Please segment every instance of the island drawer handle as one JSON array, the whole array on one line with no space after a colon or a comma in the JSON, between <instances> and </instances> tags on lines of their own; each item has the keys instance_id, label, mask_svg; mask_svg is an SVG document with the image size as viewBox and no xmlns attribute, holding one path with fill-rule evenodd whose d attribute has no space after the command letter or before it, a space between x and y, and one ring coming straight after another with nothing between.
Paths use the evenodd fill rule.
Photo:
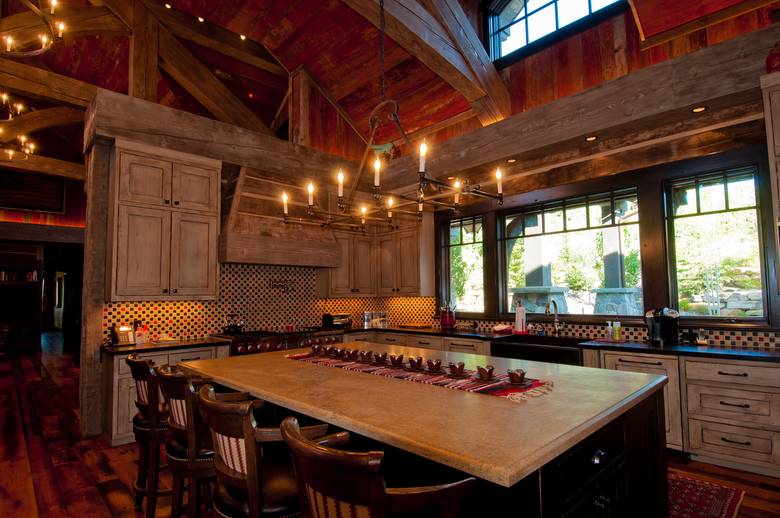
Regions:
<instances>
[{"instance_id":1,"label":"island drawer handle","mask_svg":"<svg viewBox=\"0 0 780 518\"><path fill-rule=\"evenodd\" d=\"M418 340L418 344L426 345L430 345L430 342L426 341L424 341Z\"/></svg>"},{"instance_id":2,"label":"island drawer handle","mask_svg":"<svg viewBox=\"0 0 780 518\"><path fill-rule=\"evenodd\" d=\"M740 404L730 403L723 401L718 402L722 405L727 406L742 408L750 408L750 404Z\"/></svg>"},{"instance_id":3,"label":"island drawer handle","mask_svg":"<svg viewBox=\"0 0 780 518\"><path fill-rule=\"evenodd\" d=\"M663 362L655 362L643 361L631 360L627 360L620 358L618 358L618 362L625 363L633 364L652 365L659 366L663 365Z\"/></svg>"},{"instance_id":4,"label":"island drawer handle","mask_svg":"<svg viewBox=\"0 0 780 518\"><path fill-rule=\"evenodd\" d=\"M607 453L600 449L597 449L593 455L590 460L593 465L601 465L605 457Z\"/></svg>"},{"instance_id":5,"label":"island drawer handle","mask_svg":"<svg viewBox=\"0 0 780 518\"><path fill-rule=\"evenodd\" d=\"M748 377L748 373L731 373L722 371L718 371L716 372L720 375L729 376L744 377Z\"/></svg>"},{"instance_id":6,"label":"island drawer handle","mask_svg":"<svg viewBox=\"0 0 780 518\"><path fill-rule=\"evenodd\" d=\"M179 360L179 362L192 361L198 360L201 358L199 357L195 357L191 358L183 358Z\"/></svg>"},{"instance_id":7,"label":"island drawer handle","mask_svg":"<svg viewBox=\"0 0 780 518\"><path fill-rule=\"evenodd\" d=\"M745 446L751 446L751 442L749 441L737 441L729 439L725 437L720 437L723 442Z\"/></svg>"},{"instance_id":8,"label":"island drawer handle","mask_svg":"<svg viewBox=\"0 0 780 518\"><path fill-rule=\"evenodd\" d=\"M396 342L396 339L387 337L384 339L389 342Z\"/></svg>"}]
</instances>

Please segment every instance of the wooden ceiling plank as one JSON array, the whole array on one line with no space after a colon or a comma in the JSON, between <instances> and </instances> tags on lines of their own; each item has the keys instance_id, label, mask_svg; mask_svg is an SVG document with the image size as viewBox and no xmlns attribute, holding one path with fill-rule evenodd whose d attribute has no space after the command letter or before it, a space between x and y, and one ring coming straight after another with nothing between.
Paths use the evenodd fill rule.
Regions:
<instances>
[{"instance_id":1,"label":"wooden ceiling plank","mask_svg":"<svg viewBox=\"0 0 780 518\"><path fill-rule=\"evenodd\" d=\"M133 28L130 40L129 60L128 95L151 101L156 103L159 79L158 64L158 42L159 24L157 18L151 14L140 0L132 0L134 8L133 13Z\"/></svg>"},{"instance_id":2,"label":"wooden ceiling plank","mask_svg":"<svg viewBox=\"0 0 780 518\"><path fill-rule=\"evenodd\" d=\"M66 38L94 35L126 36L131 32L107 7L89 6L64 5L57 12L57 20L63 22L67 26L64 34ZM32 11L25 11L20 13L0 18L0 34L13 33L16 46L23 47L39 41L40 34L46 27L44 21Z\"/></svg>"},{"instance_id":3,"label":"wooden ceiling plank","mask_svg":"<svg viewBox=\"0 0 780 518\"><path fill-rule=\"evenodd\" d=\"M640 49L645 50L670 41L674 39L697 31L742 15L772 4L778 0L747 0L743 2L726 8L683 24L658 34L649 37L645 37L644 33L640 32L641 38ZM640 23L636 9L631 9L638 27Z\"/></svg>"},{"instance_id":4,"label":"wooden ceiling plank","mask_svg":"<svg viewBox=\"0 0 780 518\"><path fill-rule=\"evenodd\" d=\"M290 90L289 86L284 96L275 113L274 118L269 128L275 133L289 117L288 101L290 96Z\"/></svg>"},{"instance_id":5,"label":"wooden ceiling plank","mask_svg":"<svg viewBox=\"0 0 780 518\"><path fill-rule=\"evenodd\" d=\"M476 32L458 0L423 0L423 4L434 14L444 27L464 57L480 83L487 93L486 99L490 102L484 102L484 112L480 119L499 121L511 115L511 100L508 88L499 74L484 47L482 42Z\"/></svg>"},{"instance_id":6,"label":"wooden ceiling plank","mask_svg":"<svg viewBox=\"0 0 780 518\"><path fill-rule=\"evenodd\" d=\"M265 134L272 135L271 130L206 67L164 27L159 27L159 46L160 66L219 120Z\"/></svg>"},{"instance_id":7,"label":"wooden ceiling plank","mask_svg":"<svg viewBox=\"0 0 780 518\"><path fill-rule=\"evenodd\" d=\"M95 95L97 89L94 85L61 75L36 67L28 65L4 58L0 58L0 87L11 90L29 97L38 98L50 101L56 101L75 106L88 107Z\"/></svg>"},{"instance_id":8,"label":"wooden ceiling plank","mask_svg":"<svg viewBox=\"0 0 780 518\"><path fill-rule=\"evenodd\" d=\"M691 116L690 107L730 97L759 98L758 77L764 73L764 57L780 37L780 26L771 26L766 28L639 71L585 91L515 115L493 125L459 136L437 145L436 150L428 160L429 171L436 177L447 176L508 159L537 148L593 134L598 135L614 127L633 123L640 128L650 118ZM408 156L392 161L386 169L385 180L387 188L400 188L408 183L409 171L415 171L416 156Z\"/></svg>"},{"instance_id":9,"label":"wooden ceiling plank","mask_svg":"<svg viewBox=\"0 0 780 518\"><path fill-rule=\"evenodd\" d=\"M309 78L309 83L319 91L319 92L336 111L341 118L350 126L355 133L364 143L369 142L367 138L350 115L335 99L331 94L305 67L301 67L303 73L307 74Z\"/></svg>"},{"instance_id":10,"label":"wooden ceiling plank","mask_svg":"<svg viewBox=\"0 0 780 518\"><path fill-rule=\"evenodd\" d=\"M131 2L127 0L89 0L90 4L97 6L105 6L126 26L129 31L133 26L133 6Z\"/></svg>"},{"instance_id":11,"label":"wooden ceiling plank","mask_svg":"<svg viewBox=\"0 0 780 518\"><path fill-rule=\"evenodd\" d=\"M28 159L24 160L4 161L0 162L4 168L45 175L61 177L81 181L86 179L85 165L37 155L30 155Z\"/></svg>"},{"instance_id":12,"label":"wooden ceiling plank","mask_svg":"<svg viewBox=\"0 0 780 518\"><path fill-rule=\"evenodd\" d=\"M148 0L143 0L147 7L171 33L180 38L210 49L232 58L281 77L287 77L288 73L275 57L273 62L263 56L267 55L273 56L267 49L260 44L249 39L241 40L240 36L210 22L197 22L192 16L163 6Z\"/></svg>"},{"instance_id":13,"label":"wooden ceiling plank","mask_svg":"<svg viewBox=\"0 0 780 518\"><path fill-rule=\"evenodd\" d=\"M474 110L470 109L461 113L441 121L429 126L413 132L407 135L410 141L414 142L442 130L475 117ZM406 144L403 139L398 139L392 142L394 146L398 147Z\"/></svg>"},{"instance_id":14,"label":"wooden ceiling plank","mask_svg":"<svg viewBox=\"0 0 780 518\"><path fill-rule=\"evenodd\" d=\"M385 0L386 33L394 41L464 96L471 104L481 122L486 125L495 122L496 109L491 102L485 102L487 93L456 45L451 40L447 31L432 14L427 11L417 0ZM378 0L341 0L375 25L379 27L379 7Z\"/></svg>"},{"instance_id":15,"label":"wooden ceiling plank","mask_svg":"<svg viewBox=\"0 0 780 518\"><path fill-rule=\"evenodd\" d=\"M73 124L82 124L84 121L84 111L68 107L55 107L23 113L10 120L0 122L0 142L7 143L17 139L18 135L27 135L44 129Z\"/></svg>"}]
</instances>

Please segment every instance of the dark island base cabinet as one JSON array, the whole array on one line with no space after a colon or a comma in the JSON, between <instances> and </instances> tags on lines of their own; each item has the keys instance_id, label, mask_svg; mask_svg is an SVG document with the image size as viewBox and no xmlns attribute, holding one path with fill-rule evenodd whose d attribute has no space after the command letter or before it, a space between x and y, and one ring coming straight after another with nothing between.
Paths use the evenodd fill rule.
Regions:
<instances>
[{"instance_id":1,"label":"dark island base cabinet","mask_svg":"<svg viewBox=\"0 0 780 518\"><path fill-rule=\"evenodd\" d=\"M668 491L663 398L662 392L657 392L611 423L510 488L501 487L480 479L475 492L469 499L463 516L577 517L664 517L668 517Z\"/></svg>"}]
</instances>

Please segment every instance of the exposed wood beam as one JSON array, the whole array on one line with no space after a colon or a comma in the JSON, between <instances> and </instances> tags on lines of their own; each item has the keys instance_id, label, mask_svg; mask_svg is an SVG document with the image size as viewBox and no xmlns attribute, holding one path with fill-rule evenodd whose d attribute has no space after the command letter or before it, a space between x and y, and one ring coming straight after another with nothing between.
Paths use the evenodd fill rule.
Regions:
<instances>
[{"instance_id":1,"label":"exposed wood beam","mask_svg":"<svg viewBox=\"0 0 780 518\"><path fill-rule=\"evenodd\" d=\"M288 102L290 95L290 88L288 87L287 91L275 113L274 118L269 128L275 133L277 132L284 122L289 116Z\"/></svg>"},{"instance_id":2,"label":"exposed wood beam","mask_svg":"<svg viewBox=\"0 0 780 518\"><path fill-rule=\"evenodd\" d=\"M84 228L36 224L8 222L0 222L0 234L5 240L26 241L51 242L72 243L84 243Z\"/></svg>"},{"instance_id":3,"label":"exposed wood beam","mask_svg":"<svg viewBox=\"0 0 780 518\"><path fill-rule=\"evenodd\" d=\"M468 100L482 124L487 125L497 122L496 114L503 111L494 102L473 72L469 64L440 22L416 0L385 0L386 33L393 40L459 92ZM341 0L374 25L379 27L379 0Z\"/></svg>"},{"instance_id":4,"label":"exposed wood beam","mask_svg":"<svg viewBox=\"0 0 780 518\"><path fill-rule=\"evenodd\" d=\"M310 77L301 67L291 73L289 79L289 89L290 94L289 99L289 141L304 146L311 147L311 135L310 128L311 124L310 111Z\"/></svg>"},{"instance_id":5,"label":"exposed wood beam","mask_svg":"<svg viewBox=\"0 0 780 518\"><path fill-rule=\"evenodd\" d=\"M32 155L26 160L4 161L0 163L5 168L40 174L44 175L61 177L75 180L84 181L86 177L85 165L36 155Z\"/></svg>"},{"instance_id":6,"label":"exposed wood beam","mask_svg":"<svg viewBox=\"0 0 780 518\"><path fill-rule=\"evenodd\" d=\"M61 75L36 67L13 61L9 59L0 58L0 87L9 89L29 97L38 98L50 101L56 101L77 106L86 107L90 105L97 89L94 85Z\"/></svg>"},{"instance_id":7,"label":"exposed wood beam","mask_svg":"<svg viewBox=\"0 0 780 518\"><path fill-rule=\"evenodd\" d=\"M474 110L470 109L429 126L408 134L407 136L411 142L418 140L459 123L464 122L475 117ZM407 143L401 138L393 141L393 145L397 147L405 145Z\"/></svg>"},{"instance_id":8,"label":"exposed wood beam","mask_svg":"<svg viewBox=\"0 0 780 518\"><path fill-rule=\"evenodd\" d=\"M128 93L132 96L155 102L157 102L157 92L159 80L158 63L158 40L159 26L157 18L151 14L140 0L131 0L133 4L133 28L130 40Z\"/></svg>"},{"instance_id":9,"label":"exposed wood beam","mask_svg":"<svg viewBox=\"0 0 780 518\"><path fill-rule=\"evenodd\" d=\"M706 15L668 30L648 37L646 36L636 8L636 0L628 0L632 11L633 16L640 34L640 48L644 50L667 42L679 37L742 15L772 4L777 0L746 0L711 14Z\"/></svg>"},{"instance_id":10,"label":"exposed wood beam","mask_svg":"<svg viewBox=\"0 0 780 518\"><path fill-rule=\"evenodd\" d=\"M600 135L616 127L633 125L634 129L640 131L662 121L672 122L683 117L692 119L691 108L699 104L711 105L744 104L761 98L757 80L764 70L764 57L780 37L780 26L766 28L639 71L580 93L516 115L490 126L451 139L438 145L428 161L428 170L436 177L448 176L510 159L532 150L591 135ZM407 156L391 162L386 169L385 186L391 190L409 184L409 171L415 171L416 156Z\"/></svg>"},{"instance_id":11,"label":"exposed wood beam","mask_svg":"<svg viewBox=\"0 0 780 518\"><path fill-rule=\"evenodd\" d=\"M98 34L102 35L123 36L129 34L129 30L107 7L91 6L63 5L57 9L57 21L62 20L66 24L65 38L78 37ZM39 37L45 25L42 19L31 11L25 11L14 15L0 18L0 34L12 32L16 45L22 46L39 41Z\"/></svg>"},{"instance_id":12,"label":"exposed wood beam","mask_svg":"<svg viewBox=\"0 0 780 518\"><path fill-rule=\"evenodd\" d=\"M508 88L499 74L484 47L482 42L476 32L458 0L423 0L423 3L444 27L475 75L481 85L488 94L481 102L488 117L499 121L511 115L511 100Z\"/></svg>"},{"instance_id":13,"label":"exposed wood beam","mask_svg":"<svg viewBox=\"0 0 780 518\"><path fill-rule=\"evenodd\" d=\"M190 15L172 9L168 9L157 3L147 0L143 0L149 9L171 33L180 38L210 49L281 77L287 77L288 73L270 53L267 49L260 44L249 39L241 40L239 35L231 32L217 25L207 22L199 23Z\"/></svg>"},{"instance_id":14,"label":"exposed wood beam","mask_svg":"<svg viewBox=\"0 0 780 518\"><path fill-rule=\"evenodd\" d=\"M204 65L165 28L159 27L159 54L161 61L160 66L219 120L265 134L272 135L271 130Z\"/></svg>"},{"instance_id":15,"label":"exposed wood beam","mask_svg":"<svg viewBox=\"0 0 780 518\"><path fill-rule=\"evenodd\" d=\"M131 2L127 0L89 0L90 4L98 6L105 6L126 26L128 30L132 29L133 23L133 6Z\"/></svg>"},{"instance_id":16,"label":"exposed wood beam","mask_svg":"<svg viewBox=\"0 0 780 518\"><path fill-rule=\"evenodd\" d=\"M12 120L0 121L0 142L6 143L15 140L18 135L28 135L37 131L49 128L73 124L80 124L84 122L84 111L68 107L53 107L24 113L13 118Z\"/></svg>"}]
</instances>

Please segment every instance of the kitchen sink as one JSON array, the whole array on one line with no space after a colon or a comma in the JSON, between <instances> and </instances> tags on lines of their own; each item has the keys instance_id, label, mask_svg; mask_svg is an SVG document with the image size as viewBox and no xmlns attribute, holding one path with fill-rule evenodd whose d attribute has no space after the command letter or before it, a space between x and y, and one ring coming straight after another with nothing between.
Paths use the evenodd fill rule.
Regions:
<instances>
[{"instance_id":1,"label":"kitchen sink","mask_svg":"<svg viewBox=\"0 0 780 518\"><path fill-rule=\"evenodd\" d=\"M583 342L589 340L586 338L525 335L510 335L494 338L491 343L491 356L555 363L575 365L582 365L582 353L578 345Z\"/></svg>"}]
</instances>

